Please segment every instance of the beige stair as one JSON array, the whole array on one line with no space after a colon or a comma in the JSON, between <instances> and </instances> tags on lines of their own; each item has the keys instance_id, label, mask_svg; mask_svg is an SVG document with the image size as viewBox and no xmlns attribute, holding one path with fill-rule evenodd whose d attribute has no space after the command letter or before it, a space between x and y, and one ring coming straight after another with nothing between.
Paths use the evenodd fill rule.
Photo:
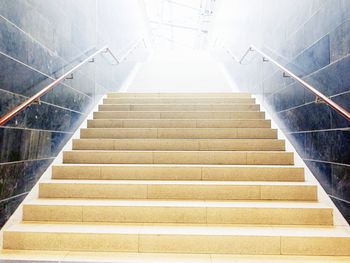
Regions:
<instances>
[{"instance_id":1,"label":"beige stair","mask_svg":"<svg viewBox=\"0 0 350 263\"><path fill-rule=\"evenodd\" d=\"M255 98L248 98L242 97L244 98L234 97L233 98L227 97L201 97L195 96L192 98L186 97L182 98L178 97L135 97L107 98L103 100L103 104L255 104Z\"/></svg>"},{"instance_id":2,"label":"beige stair","mask_svg":"<svg viewBox=\"0 0 350 263\"><path fill-rule=\"evenodd\" d=\"M27 203L24 207L24 220L29 221L49 221L72 222L85 222L134 223L179 223L202 224L246 224L307 225L331 225L333 222L332 209L312 202L295 204L288 202L249 202L243 201L239 202L229 201L220 202L216 201L186 201L156 200L143 201L141 200L96 200L92 201L88 200L46 199L41 199Z\"/></svg>"},{"instance_id":3,"label":"beige stair","mask_svg":"<svg viewBox=\"0 0 350 263\"><path fill-rule=\"evenodd\" d=\"M285 150L285 144L283 140L271 139L132 139L134 140L126 139L78 139L73 141L73 150L159 150L202 151L247 151L281 151Z\"/></svg>"},{"instance_id":4,"label":"beige stair","mask_svg":"<svg viewBox=\"0 0 350 263\"><path fill-rule=\"evenodd\" d=\"M85 180L87 179L94 180L98 179L107 180L178 180L185 181L189 180L220 181L261 181L300 182L304 181L304 172L303 168L292 166L283 166L241 165L183 165L172 165L122 164L114 165L108 164L104 165L82 164L64 164L53 166L52 173L53 179L72 179L77 180L81 179Z\"/></svg>"},{"instance_id":5,"label":"beige stair","mask_svg":"<svg viewBox=\"0 0 350 263\"><path fill-rule=\"evenodd\" d=\"M39 198L26 201L23 207L23 223L13 225L4 231L4 248L8 251L63 251L70 253L75 251L98 252L168 253L169 257L174 257L171 253L206 254L220 254L324 256L350 256L350 227L334 226L333 210L328 203L318 201L317 185L305 180L304 169L294 165L294 154L286 151L284 140L279 140L276 131L249 93L110 93L88 123L88 128L80 130L80 139L74 139L72 149L63 153L63 163L52 166L52 179L42 180L39 185Z\"/></svg>"},{"instance_id":6,"label":"beige stair","mask_svg":"<svg viewBox=\"0 0 350 263\"><path fill-rule=\"evenodd\" d=\"M225 111L231 112L230 111L260 111L260 106L256 104L247 104L227 105L223 105L207 104L199 105L185 104L179 105L157 104L153 105L145 104L130 104L120 105L116 104L116 105L111 104L109 105L99 105L99 111L174 111L178 112L189 111L209 111L213 112L220 111L226 112Z\"/></svg>"},{"instance_id":7,"label":"beige stair","mask_svg":"<svg viewBox=\"0 0 350 263\"><path fill-rule=\"evenodd\" d=\"M122 199L148 199L201 200L286 200L317 201L317 187L311 184L296 182L234 182L198 181L158 181L126 180L114 182L115 181L93 180L55 180L51 181L43 182L40 185L39 196L43 198L61 198Z\"/></svg>"},{"instance_id":8,"label":"beige stair","mask_svg":"<svg viewBox=\"0 0 350 263\"><path fill-rule=\"evenodd\" d=\"M94 119L157 119L264 119L264 112L248 111L229 112L213 111L100 111L98 112L94 112Z\"/></svg>"},{"instance_id":9,"label":"beige stair","mask_svg":"<svg viewBox=\"0 0 350 263\"><path fill-rule=\"evenodd\" d=\"M235 98L250 98L252 97L250 93L242 93L244 92L236 93L231 92L221 93L216 93L212 92L204 93L154 93L130 93L132 92L124 93L116 92L112 92L107 94L107 98L144 98L144 97L149 98L149 97L154 98L165 98L163 97L170 98L184 98L203 97L201 98L210 97L208 98L217 97L223 97L228 98L226 97Z\"/></svg>"},{"instance_id":10,"label":"beige stair","mask_svg":"<svg viewBox=\"0 0 350 263\"><path fill-rule=\"evenodd\" d=\"M143 119L142 120L136 119L115 119L111 120L107 119L96 119L94 120L88 120L88 128L267 128L271 127L271 122L268 120L255 119L249 120L227 120L223 119L209 120L204 120L188 119L184 120L180 119L172 119L168 120L162 119L155 119L151 120Z\"/></svg>"},{"instance_id":11,"label":"beige stair","mask_svg":"<svg viewBox=\"0 0 350 263\"><path fill-rule=\"evenodd\" d=\"M115 164L119 163L124 164L201 164L223 164L228 165L237 164L242 165L246 164L251 165L257 164L258 165L266 164L289 165L293 164L293 154L288 152L278 151L116 151L80 150L64 151L63 159L65 163L80 163L103 164Z\"/></svg>"},{"instance_id":12,"label":"beige stair","mask_svg":"<svg viewBox=\"0 0 350 263\"><path fill-rule=\"evenodd\" d=\"M81 129L81 138L119 138L148 139L152 138L167 139L243 139L277 139L277 130L266 128L88 128L86 129Z\"/></svg>"},{"instance_id":13,"label":"beige stair","mask_svg":"<svg viewBox=\"0 0 350 263\"><path fill-rule=\"evenodd\" d=\"M93 251L151 252L186 253L211 253L280 255L349 255L350 240L348 231L336 228L326 228L322 229L309 227L296 227L290 228L284 227L216 226L205 225L199 226L188 224L184 225L140 224L90 224L49 224L45 222L20 224L4 232L4 248L34 250Z\"/></svg>"}]
</instances>

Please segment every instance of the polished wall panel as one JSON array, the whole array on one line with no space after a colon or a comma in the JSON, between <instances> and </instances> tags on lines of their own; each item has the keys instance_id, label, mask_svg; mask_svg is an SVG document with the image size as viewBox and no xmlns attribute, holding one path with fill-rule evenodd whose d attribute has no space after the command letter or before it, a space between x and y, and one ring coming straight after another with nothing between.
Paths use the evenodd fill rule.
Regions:
<instances>
[{"instance_id":1,"label":"polished wall panel","mask_svg":"<svg viewBox=\"0 0 350 263\"><path fill-rule=\"evenodd\" d=\"M123 56L133 43L144 35L144 23L137 0L9 0L0 0L0 116L2 116L85 59L91 54L104 46L108 46L118 57ZM140 54L146 50L140 45L131 58L119 65L112 65L113 61L106 53L96 57L95 62L87 64L75 72L72 79L67 79L43 96L40 104L33 104L22 112L0 129L0 227L2 226L47 168L101 96L111 90L118 90Z\"/></svg>"},{"instance_id":2,"label":"polished wall panel","mask_svg":"<svg viewBox=\"0 0 350 263\"><path fill-rule=\"evenodd\" d=\"M343 0L218 0L217 19L224 22L212 28L221 28L212 34L212 39L218 39L224 46L228 47L239 58L251 44L255 45L326 95L348 110L350 110L350 0ZM232 77L244 91L249 91L262 97L265 105L275 120L284 131L300 155L346 218L350 223L350 193L349 189L350 179L349 175L350 163L350 122L337 112L325 104L315 102L315 96L290 78L283 77L283 73L270 63L262 61L261 57L251 52L241 66L226 55L220 55Z\"/></svg>"}]
</instances>

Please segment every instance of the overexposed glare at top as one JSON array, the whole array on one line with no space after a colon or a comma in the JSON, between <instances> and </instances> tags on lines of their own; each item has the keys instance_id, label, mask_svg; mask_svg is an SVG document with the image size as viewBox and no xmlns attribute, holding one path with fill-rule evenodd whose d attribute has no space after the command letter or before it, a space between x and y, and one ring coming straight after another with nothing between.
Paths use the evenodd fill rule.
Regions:
<instances>
[{"instance_id":1,"label":"overexposed glare at top","mask_svg":"<svg viewBox=\"0 0 350 263\"><path fill-rule=\"evenodd\" d=\"M206 47L208 35L208 29L211 17L213 13L214 0L144 0L152 41L156 48L165 49L176 49L180 48L201 49Z\"/></svg>"}]
</instances>

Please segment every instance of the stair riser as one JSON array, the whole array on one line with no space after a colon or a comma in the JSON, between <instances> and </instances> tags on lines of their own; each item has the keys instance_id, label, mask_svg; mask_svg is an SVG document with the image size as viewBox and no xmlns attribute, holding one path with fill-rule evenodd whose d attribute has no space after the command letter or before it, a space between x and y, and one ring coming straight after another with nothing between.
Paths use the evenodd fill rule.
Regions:
<instances>
[{"instance_id":1,"label":"stair riser","mask_svg":"<svg viewBox=\"0 0 350 263\"><path fill-rule=\"evenodd\" d=\"M76 150L162 150L197 151L219 150L234 151L281 151L285 149L284 141L274 140L241 140L237 141L231 140L179 140L174 139L170 140L149 139L145 140L145 139L140 140L136 139L131 140L129 139L125 140L123 139L119 140L107 139L79 139L77 140L73 140L73 149Z\"/></svg>"},{"instance_id":2,"label":"stair riser","mask_svg":"<svg viewBox=\"0 0 350 263\"><path fill-rule=\"evenodd\" d=\"M53 179L63 179L114 180L194 180L217 181L287 181L291 182L304 181L304 171L302 168L290 167L211 167L195 167L149 166L89 166L53 166Z\"/></svg>"},{"instance_id":3,"label":"stair riser","mask_svg":"<svg viewBox=\"0 0 350 263\"><path fill-rule=\"evenodd\" d=\"M112 111L101 111L93 113L93 118L96 119L264 119L265 117L264 112L146 112L148 111L143 112L123 111L124 112Z\"/></svg>"},{"instance_id":4,"label":"stair riser","mask_svg":"<svg viewBox=\"0 0 350 263\"><path fill-rule=\"evenodd\" d=\"M195 129L181 129L171 128L167 129L165 128L161 129L149 128L132 128L128 129L126 128L106 129L89 128L85 129L81 129L80 134L82 139L92 138L100 139L104 138L109 139L117 139L136 138L161 139L277 139L277 130L271 129L255 129L251 128L243 129L203 129L199 128Z\"/></svg>"},{"instance_id":5,"label":"stair riser","mask_svg":"<svg viewBox=\"0 0 350 263\"><path fill-rule=\"evenodd\" d=\"M288 152L252 152L202 151L184 151L180 152L176 151L172 152L160 151L139 151L131 152L111 151L107 152L81 151L69 151L64 152L63 163L79 163L102 164L221 164L232 165L236 164L241 165L292 165L294 162L293 154Z\"/></svg>"},{"instance_id":6,"label":"stair riser","mask_svg":"<svg viewBox=\"0 0 350 263\"><path fill-rule=\"evenodd\" d=\"M204 253L231 254L262 255L333 255L337 256L346 255L350 255L350 243L349 239L341 237L306 237L242 235L197 235L199 234L185 235L143 234L118 234L102 233L98 234L84 233L52 233L4 232L4 249L36 250L84 251L129 252L180 253Z\"/></svg>"},{"instance_id":7,"label":"stair riser","mask_svg":"<svg viewBox=\"0 0 350 263\"><path fill-rule=\"evenodd\" d=\"M317 190L316 186L302 185L224 185L174 184L161 184L157 185L145 184L86 184L72 184L66 183L62 184L56 183L40 183L39 197L44 198L91 198L102 199L106 198L111 199L161 199L184 200L291 200L313 201L317 200Z\"/></svg>"},{"instance_id":8,"label":"stair riser","mask_svg":"<svg viewBox=\"0 0 350 263\"><path fill-rule=\"evenodd\" d=\"M249 93L196 93L128 93L123 93L117 92L119 93L109 93L107 94L107 98L158 98L156 97L164 98L162 97L169 98L194 98L194 99L198 97L220 97L241 98L251 98L251 94Z\"/></svg>"},{"instance_id":9,"label":"stair riser","mask_svg":"<svg viewBox=\"0 0 350 263\"><path fill-rule=\"evenodd\" d=\"M102 119L98 120L88 120L88 127L91 128L271 128L271 124L270 120L180 120L176 119L172 120L148 120L144 119L138 120L111 120Z\"/></svg>"},{"instance_id":10,"label":"stair riser","mask_svg":"<svg viewBox=\"0 0 350 263\"><path fill-rule=\"evenodd\" d=\"M202 224L256 224L279 225L333 225L332 209L322 208L271 208L241 207L237 208L217 207L158 207L136 206L122 207L114 206L81 206L47 205L24 205L24 221L45 221L68 222L93 222L97 223L101 222L108 223L179 223Z\"/></svg>"},{"instance_id":11,"label":"stair riser","mask_svg":"<svg viewBox=\"0 0 350 263\"><path fill-rule=\"evenodd\" d=\"M103 99L103 104L255 104L255 98L115 98L109 99L111 98Z\"/></svg>"},{"instance_id":12,"label":"stair riser","mask_svg":"<svg viewBox=\"0 0 350 263\"><path fill-rule=\"evenodd\" d=\"M256 104L236 105L190 105L186 104L180 105L142 105L133 104L129 105L99 105L99 111L260 111L260 106Z\"/></svg>"}]
</instances>

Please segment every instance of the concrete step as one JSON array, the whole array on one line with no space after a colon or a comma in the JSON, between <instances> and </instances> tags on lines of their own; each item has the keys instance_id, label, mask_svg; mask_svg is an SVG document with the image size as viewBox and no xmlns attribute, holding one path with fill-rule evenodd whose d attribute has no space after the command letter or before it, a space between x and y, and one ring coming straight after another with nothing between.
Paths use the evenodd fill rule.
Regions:
<instances>
[{"instance_id":1,"label":"concrete step","mask_svg":"<svg viewBox=\"0 0 350 263\"><path fill-rule=\"evenodd\" d=\"M63 199L37 199L26 203L23 208L23 221L40 221L79 222L110 223L179 223L202 224L247 224L270 225L332 225L333 221L332 208L312 202L260 202L206 201L140 200L91 200Z\"/></svg>"},{"instance_id":2,"label":"concrete step","mask_svg":"<svg viewBox=\"0 0 350 263\"><path fill-rule=\"evenodd\" d=\"M237 119L264 119L265 117L264 112L252 111L229 112L209 111L162 111L164 112L158 111L100 111L93 113L93 118L96 119Z\"/></svg>"},{"instance_id":3,"label":"concrete step","mask_svg":"<svg viewBox=\"0 0 350 263\"><path fill-rule=\"evenodd\" d=\"M237 92L218 93L210 92L201 93L203 92L189 93L131 93L127 92L123 93L119 92L109 92L111 93L107 93L107 97L110 98L125 98L125 97L129 98L142 97L140 98L148 97L152 97L152 98L156 97L182 98L191 97L189 98L206 97L220 97L241 98L251 98L251 94L249 93Z\"/></svg>"},{"instance_id":4,"label":"concrete step","mask_svg":"<svg viewBox=\"0 0 350 263\"><path fill-rule=\"evenodd\" d=\"M319 255L338 256L350 254L350 237L349 228L333 227L322 228L302 227L273 227L244 226L170 225L151 225L137 224L131 225L119 224L72 224L62 223L50 224L37 222L33 223L19 224L11 227L4 232L4 249L76 251L104 251L108 252L117 251L140 253L144 252L165 253L201 253L261 255Z\"/></svg>"},{"instance_id":5,"label":"concrete step","mask_svg":"<svg viewBox=\"0 0 350 263\"><path fill-rule=\"evenodd\" d=\"M304 181L304 169L300 167L290 166L280 166L236 165L152 165L132 165L128 164L122 165L105 165L81 164L62 164L53 166L52 173L53 179L98 180L98 179L107 180L193 180L216 181L282 181L291 182Z\"/></svg>"},{"instance_id":6,"label":"concrete step","mask_svg":"<svg viewBox=\"0 0 350 263\"><path fill-rule=\"evenodd\" d=\"M260 106L256 104L239 104L235 105L213 104L205 104L201 105L199 104L195 105L191 104L180 104L176 105L160 104L129 104L117 105L119 104L111 105L99 105L99 111L260 111Z\"/></svg>"},{"instance_id":7,"label":"concrete step","mask_svg":"<svg viewBox=\"0 0 350 263\"><path fill-rule=\"evenodd\" d=\"M80 198L103 199L157 199L168 200L172 199L179 200L258 200L313 201L317 201L317 186L313 184L302 182L232 182L198 181L143 181L127 180L123 181L99 180L52 180L40 182L39 193L40 198Z\"/></svg>"},{"instance_id":8,"label":"concrete step","mask_svg":"<svg viewBox=\"0 0 350 263\"><path fill-rule=\"evenodd\" d=\"M271 128L271 120L255 119L246 120L223 119L202 120L194 119L185 119L187 120L179 119L112 119L114 120L106 119L97 119L93 120L88 120L88 127L91 128Z\"/></svg>"},{"instance_id":9,"label":"concrete step","mask_svg":"<svg viewBox=\"0 0 350 263\"><path fill-rule=\"evenodd\" d=\"M231 165L235 164L242 165L290 165L294 164L294 156L292 152L272 151L119 151L85 150L75 150L71 151L65 151L63 154L63 163L76 163L105 164L218 164Z\"/></svg>"},{"instance_id":10,"label":"concrete step","mask_svg":"<svg viewBox=\"0 0 350 263\"><path fill-rule=\"evenodd\" d=\"M158 150L201 151L208 151L213 150L218 151L222 150L229 151L281 151L285 150L285 144L284 140L270 139L75 139L73 142L73 150Z\"/></svg>"},{"instance_id":11,"label":"concrete step","mask_svg":"<svg viewBox=\"0 0 350 263\"><path fill-rule=\"evenodd\" d=\"M151 97L138 97L134 98L107 98L103 99L103 104L255 104L256 102L255 98L246 98L214 97L198 97L192 98L184 97L186 98L162 97L157 98Z\"/></svg>"},{"instance_id":12,"label":"concrete step","mask_svg":"<svg viewBox=\"0 0 350 263\"><path fill-rule=\"evenodd\" d=\"M277 129L261 128L87 128L80 130L80 135L82 139L123 139L131 138L156 139L154 138L163 139L277 139Z\"/></svg>"}]
</instances>

